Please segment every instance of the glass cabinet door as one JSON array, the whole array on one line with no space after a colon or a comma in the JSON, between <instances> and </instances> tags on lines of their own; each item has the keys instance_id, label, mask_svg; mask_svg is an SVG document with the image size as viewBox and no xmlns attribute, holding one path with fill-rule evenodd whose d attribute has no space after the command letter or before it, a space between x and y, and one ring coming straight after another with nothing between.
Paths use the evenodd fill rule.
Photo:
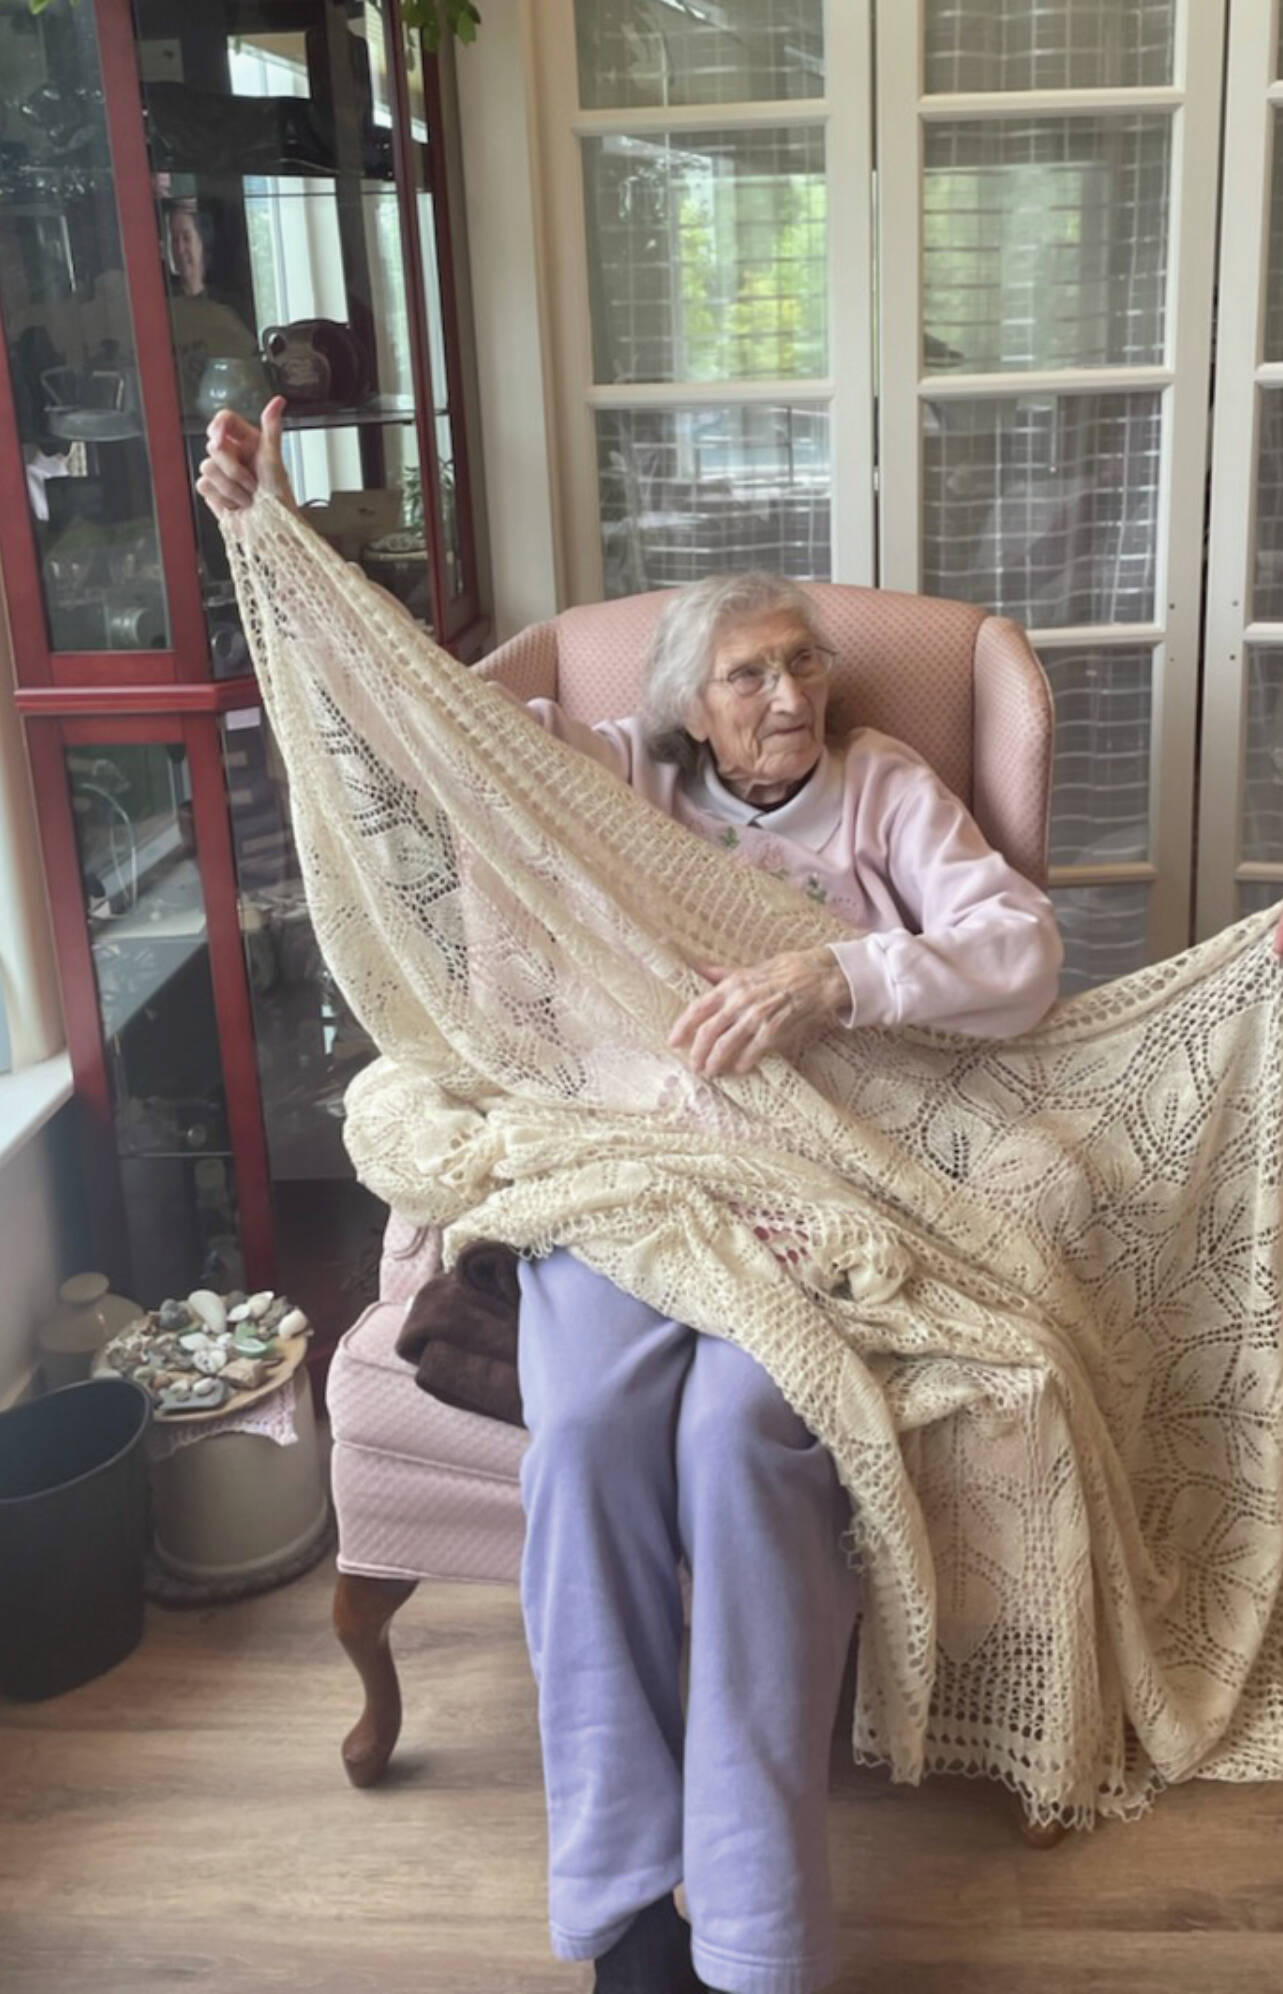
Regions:
<instances>
[{"instance_id":1,"label":"glass cabinet door","mask_svg":"<svg viewBox=\"0 0 1283 1994\"><path fill-rule=\"evenodd\" d=\"M49 639L54 650L84 652L164 648L170 637L148 448L141 409L134 330L125 279L93 6L56 5L33 17L28 0L0 0L0 304Z\"/></svg>"},{"instance_id":2,"label":"glass cabinet door","mask_svg":"<svg viewBox=\"0 0 1283 1994\"><path fill-rule=\"evenodd\" d=\"M469 488L458 357L448 333L454 314L446 308L453 294L446 174L443 170L445 135L436 68L426 54L419 29L403 30L409 177L414 199L423 297L426 356L431 388L431 410L425 411L431 428L434 487L425 492L424 508L432 513L440 556L444 630L441 636L447 641L477 615L475 552L466 498Z\"/></svg>"},{"instance_id":3,"label":"glass cabinet door","mask_svg":"<svg viewBox=\"0 0 1283 1994\"><path fill-rule=\"evenodd\" d=\"M148 1306L202 1284L223 1291L244 1285L234 1171L211 970L206 910L194 833L192 781L186 748L174 740L68 746L64 749L107 1070L133 1292Z\"/></svg>"},{"instance_id":4,"label":"glass cabinet door","mask_svg":"<svg viewBox=\"0 0 1283 1994\"><path fill-rule=\"evenodd\" d=\"M136 0L139 66L190 472L194 483L209 420L223 406L257 419L265 400L279 392L287 402L285 458L295 491L320 531L429 625L434 619L416 429L415 387L382 0L302 0L288 7L223 0L195 9L185 0ZM197 506L202 588L216 677L249 669L221 539L208 509Z\"/></svg>"},{"instance_id":5,"label":"glass cabinet door","mask_svg":"<svg viewBox=\"0 0 1283 1994\"><path fill-rule=\"evenodd\" d=\"M355 1180L342 1141L343 1100L348 1084L375 1053L375 1046L353 1016L321 955L309 916L291 824L285 768L260 708L233 711L223 719L223 753L270 1179L276 1284L298 1301L323 1336L343 1330L372 1295L385 1208Z\"/></svg>"}]
</instances>

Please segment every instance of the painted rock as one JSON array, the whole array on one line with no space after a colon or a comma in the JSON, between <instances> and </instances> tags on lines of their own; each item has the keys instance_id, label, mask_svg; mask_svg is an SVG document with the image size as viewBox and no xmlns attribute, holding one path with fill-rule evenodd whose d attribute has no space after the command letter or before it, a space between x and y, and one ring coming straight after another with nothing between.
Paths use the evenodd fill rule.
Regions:
<instances>
[{"instance_id":1,"label":"painted rock","mask_svg":"<svg viewBox=\"0 0 1283 1994\"><path fill-rule=\"evenodd\" d=\"M305 1332L309 1329L308 1319L300 1309L295 1308L288 1311L278 1323L276 1327L277 1333L281 1338L288 1338Z\"/></svg>"},{"instance_id":2,"label":"painted rock","mask_svg":"<svg viewBox=\"0 0 1283 1994\"><path fill-rule=\"evenodd\" d=\"M195 1365L198 1372L207 1376L217 1375L223 1371L228 1361L228 1352L224 1346L213 1346L196 1352L194 1358Z\"/></svg>"},{"instance_id":3,"label":"painted rock","mask_svg":"<svg viewBox=\"0 0 1283 1994\"><path fill-rule=\"evenodd\" d=\"M191 1313L186 1303L170 1298L163 1301L157 1314L157 1320L161 1328L167 1330L183 1329L191 1323Z\"/></svg>"},{"instance_id":4,"label":"painted rock","mask_svg":"<svg viewBox=\"0 0 1283 1994\"><path fill-rule=\"evenodd\" d=\"M246 1304L249 1316L255 1320L262 1318L270 1307L274 1299L274 1291L261 1291L250 1296Z\"/></svg>"}]
</instances>

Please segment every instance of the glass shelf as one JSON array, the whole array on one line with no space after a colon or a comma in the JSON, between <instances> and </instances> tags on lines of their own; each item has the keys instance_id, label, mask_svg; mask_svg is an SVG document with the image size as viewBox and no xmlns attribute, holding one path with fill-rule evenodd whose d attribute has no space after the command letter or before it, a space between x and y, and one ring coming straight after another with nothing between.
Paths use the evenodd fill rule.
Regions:
<instances>
[{"instance_id":1,"label":"glass shelf","mask_svg":"<svg viewBox=\"0 0 1283 1994\"><path fill-rule=\"evenodd\" d=\"M328 408L311 410L295 407L287 410L282 427L288 432L328 430L339 428L414 424L416 417L414 407L397 408L361 406L353 408ZM209 417L185 419L183 426L184 435L205 437Z\"/></svg>"}]
</instances>

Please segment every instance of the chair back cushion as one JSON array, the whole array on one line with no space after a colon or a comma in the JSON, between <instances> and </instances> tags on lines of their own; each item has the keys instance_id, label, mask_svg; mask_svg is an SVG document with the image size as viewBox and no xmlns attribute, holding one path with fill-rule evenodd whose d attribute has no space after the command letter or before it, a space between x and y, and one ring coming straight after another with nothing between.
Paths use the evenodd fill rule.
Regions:
<instances>
[{"instance_id":1,"label":"chair back cushion","mask_svg":"<svg viewBox=\"0 0 1283 1994\"><path fill-rule=\"evenodd\" d=\"M804 584L816 606L821 634L836 652L831 712L840 730L867 724L912 746L966 804L973 801L973 678L976 638L987 612L967 604L844 584ZM636 712L641 696L647 651L658 615L674 591L660 591L571 609L556 617L558 649L558 701L572 717L591 723Z\"/></svg>"}]
</instances>

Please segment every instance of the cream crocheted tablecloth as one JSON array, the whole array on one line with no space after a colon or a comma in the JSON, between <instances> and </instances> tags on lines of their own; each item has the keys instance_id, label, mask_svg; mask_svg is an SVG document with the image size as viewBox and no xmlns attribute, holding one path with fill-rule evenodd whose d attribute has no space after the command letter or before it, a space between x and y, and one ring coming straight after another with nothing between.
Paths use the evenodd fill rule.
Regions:
<instances>
[{"instance_id":1,"label":"cream crocheted tablecloth","mask_svg":"<svg viewBox=\"0 0 1283 1994\"><path fill-rule=\"evenodd\" d=\"M821 909L662 816L447 657L277 503L261 499L226 531L269 716L287 763L303 872L322 949L382 1056L349 1090L346 1138L362 1179L408 1219L445 1225L447 1255L478 1236L537 1252L559 1242L651 1305L751 1350L831 1451L849 1494L866 1598L853 1748L910 1780L935 1767L994 1775L1017 1789L1035 1818L1138 1812L1163 1784L1189 1777L1277 1778L1283 1770L1283 1425L1280 1414L1281 969L1261 915L1178 959L1057 1007L1037 1030L1010 1044L949 1040L914 1031L832 1033L793 1065L773 1057L746 1078L696 1079L665 1044L672 1021L703 985L695 963L746 963L843 932Z\"/></svg>"}]
</instances>

